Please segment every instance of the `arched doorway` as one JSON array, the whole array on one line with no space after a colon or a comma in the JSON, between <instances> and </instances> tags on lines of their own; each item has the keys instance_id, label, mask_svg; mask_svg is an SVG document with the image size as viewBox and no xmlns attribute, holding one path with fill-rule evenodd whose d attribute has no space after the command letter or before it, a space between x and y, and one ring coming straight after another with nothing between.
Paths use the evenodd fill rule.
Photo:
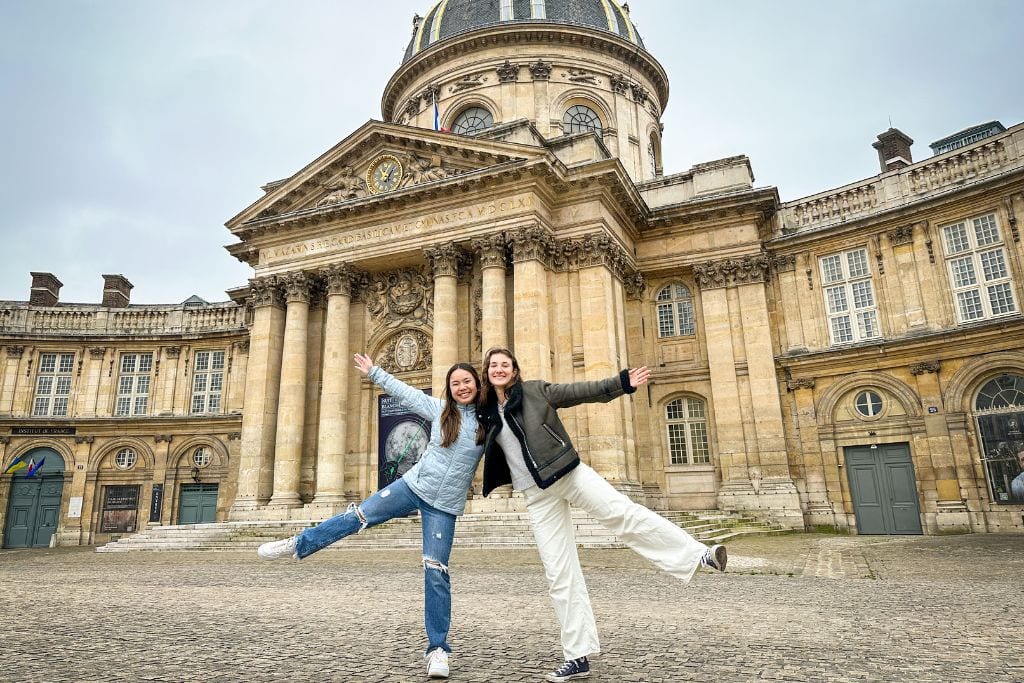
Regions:
<instances>
[{"instance_id":1,"label":"arched doorway","mask_svg":"<svg viewBox=\"0 0 1024 683\"><path fill-rule=\"evenodd\" d=\"M980 388L974 404L974 414L977 421L981 450L992 502L998 504L1024 504L1024 376L1004 374L991 379Z\"/></svg>"},{"instance_id":2,"label":"arched doorway","mask_svg":"<svg viewBox=\"0 0 1024 683\"><path fill-rule=\"evenodd\" d=\"M28 477L27 467L15 472L12 480L4 536L4 548L29 547L48 547L59 521L64 478L64 460L55 450L48 448L36 448L23 455L24 462L42 463L39 471Z\"/></svg>"}]
</instances>

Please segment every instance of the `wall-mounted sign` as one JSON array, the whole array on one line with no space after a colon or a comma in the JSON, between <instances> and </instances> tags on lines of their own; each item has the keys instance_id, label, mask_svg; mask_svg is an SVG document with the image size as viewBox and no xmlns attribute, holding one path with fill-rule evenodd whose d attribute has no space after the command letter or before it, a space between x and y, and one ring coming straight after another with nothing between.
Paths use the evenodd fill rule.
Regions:
<instances>
[{"instance_id":1,"label":"wall-mounted sign","mask_svg":"<svg viewBox=\"0 0 1024 683\"><path fill-rule=\"evenodd\" d=\"M76 435L76 427L16 427L11 428L11 435Z\"/></svg>"}]
</instances>

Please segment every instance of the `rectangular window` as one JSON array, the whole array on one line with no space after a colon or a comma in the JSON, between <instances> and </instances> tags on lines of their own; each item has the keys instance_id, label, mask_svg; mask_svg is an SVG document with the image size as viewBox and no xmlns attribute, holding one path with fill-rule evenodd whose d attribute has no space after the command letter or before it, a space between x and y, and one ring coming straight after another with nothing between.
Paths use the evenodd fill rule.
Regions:
<instances>
[{"instance_id":1,"label":"rectangular window","mask_svg":"<svg viewBox=\"0 0 1024 683\"><path fill-rule=\"evenodd\" d=\"M500 21L511 21L514 17L513 0L501 0L500 5Z\"/></svg>"},{"instance_id":2,"label":"rectangular window","mask_svg":"<svg viewBox=\"0 0 1024 683\"><path fill-rule=\"evenodd\" d=\"M953 294L958 322L963 323L1011 314L1017 312L1003 238L994 213L942 227L948 273Z\"/></svg>"},{"instance_id":3,"label":"rectangular window","mask_svg":"<svg viewBox=\"0 0 1024 683\"><path fill-rule=\"evenodd\" d=\"M153 365L153 357L151 353L124 353L121 357L118 381L118 390L115 407L115 416L144 415L148 413L148 403Z\"/></svg>"},{"instance_id":4,"label":"rectangular window","mask_svg":"<svg viewBox=\"0 0 1024 683\"><path fill-rule=\"evenodd\" d=\"M192 384L192 398L190 408L190 413L220 413L224 369L225 351L196 351Z\"/></svg>"},{"instance_id":5,"label":"rectangular window","mask_svg":"<svg viewBox=\"0 0 1024 683\"><path fill-rule=\"evenodd\" d=\"M851 343L879 337L881 333L866 249L860 248L820 258L820 267L828 319L829 332L832 344Z\"/></svg>"},{"instance_id":6,"label":"rectangular window","mask_svg":"<svg viewBox=\"0 0 1024 683\"><path fill-rule=\"evenodd\" d=\"M544 0L531 0L531 18L536 19L542 19L546 18L545 9L545 4Z\"/></svg>"},{"instance_id":7,"label":"rectangular window","mask_svg":"<svg viewBox=\"0 0 1024 683\"><path fill-rule=\"evenodd\" d=\"M74 366L74 353L42 353L40 358L32 416L64 416L68 414L69 399L72 380L71 376Z\"/></svg>"}]
</instances>

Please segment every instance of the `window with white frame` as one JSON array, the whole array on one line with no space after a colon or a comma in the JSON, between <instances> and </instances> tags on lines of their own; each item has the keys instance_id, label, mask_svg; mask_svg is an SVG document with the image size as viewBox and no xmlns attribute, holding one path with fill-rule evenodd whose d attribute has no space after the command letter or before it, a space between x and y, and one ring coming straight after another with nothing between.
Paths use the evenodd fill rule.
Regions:
<instances>
[{"instance_id":1,"label":"window with white frame","mask_svg":"<svg viewBox=\"0 0 1024 683\"><path fill-rule=\"evenodd\" d=\"M514 18L513 0L500 0L500 21L508 21Z\"/></svg>"},{"instance_id":2,"label":"window with white frame","mask_svg":"<svg viewBox=\"0 0 1024 683\"><path fill-rule=\"evenodd\" d=\"M123 470L128 470L133 468L137 461L137 454L132 448L123 448L116 453L114 461L117 468Z\"/></svg>"},{"instance_id":3,"label":"window with white frame","mask_svg":"<svg viewBox=\"0 0 1024 683\"><path fill-rule=\"evenodd\" d=\"M211 462L212 458L210 448L203 446L199 446L193 451L192 460L193 466L200 468L206 468Z\"/></svg>"},{"instance_id":4,"label":"window with white frame","mask_svg":"<svg viewBox=\"0 0 1024 683\"><path fill-rule=\"evenodd\" d=\"M542 19L546 18L545 0L531 0L531 18L536 19Z\"/></svg>"},{"instance_id":5,"label":"window with white frame","mask_svg":"<svg viewBox=\"0 0 1024 683\"><path fill-rule=\"evenodd\" d=\"M32 416L66 416L68 412L68 407L74 362L74 353L51 353L47 352L40 355L35 395L32 412Z\"/></svg>"},{"instance_id":6,"label":"window with white frame","mask_svg":"<svg viewBox=\"0 0 1024 683\"><path fill-rule=\"evenodd\" d=\"M125 353L121 356L115 412L116 416L141 415L147 415L153 363L152 353Z\"/></svg>"},{"instance_id":7,"label":"window with white frame","mask_svg":"<svg viewBox=\"0 0 1024 683\"><path fill-rule=\"evenodd\" d=\"M860 248L827 256L820 259L821 274L831 342L838 345L880 337L877 307L866 249Z\"/></svg>"},{"instance_id":8,"label":"window with white frame","mask_svg":"<svg viewBox=\"0 0 1024 683\"><path fill-rule=\"evenodd\" d=\"M657 308L658 334L659 338L677 336L694 335L694 311L692 297L690 291L685 285L678 283L673 283L660 290L656 297Z\"/></svg>"},{"instance_id":9,"label":"window with white frame","mask_svg":"<svg viewBox=\"0 0 1024 683\"><path fill-rule=\"evenodd\" d=\"M191 413L220 413L221 397L223 383L225 352L221 350L196 352L193 372Z\"/></svg>"},{"instance_id":10,"label":"window with white frame","mask_svg":"<svg viewBox=\"0 0 1024 683\"><path fill-rule=\"evenodd\" d=\"M592 131L601 136L602 126L600 119L594 110L584 105L575 105L570 107L565 113L563 117L563 133L569 134Z\"/></svg>"},{"instance_id":11,"label":"window with white frame","mask_svg":"<svg viewBox=\"0 0 1024 683\"><path fill-rule=\"evenodd\" d=\"M454 121L452 125L452 132L456 134L465 135L474 135L494 126L493 116L488 110L481 107L470 107L459 114Z\"/></svg>"},{"instance_id":12,"label":"window with white frame","mask_svg":"<svg viewBox=\"0 0 1024 683\"><path fill-rule=\"evenodd\" d=\"M708 444L706 411L704 400L692 397L684 397L673 400L666 405L665 411L668 445L671 464L703 464L711 462Z\"/></svg>"},{"instance_id":13,"label":"window with white frame","mask_svg":"<svg viewBox=\"0 0 1024 683\"><path fill-rule=\"evenodd\" d=\"M949 275L954 298L958 322L963 323L1011 314L1017 312L1007 261L1005 247L995 214L988 214L945 226L942 231Z\"/></svg>"}]
</instances>

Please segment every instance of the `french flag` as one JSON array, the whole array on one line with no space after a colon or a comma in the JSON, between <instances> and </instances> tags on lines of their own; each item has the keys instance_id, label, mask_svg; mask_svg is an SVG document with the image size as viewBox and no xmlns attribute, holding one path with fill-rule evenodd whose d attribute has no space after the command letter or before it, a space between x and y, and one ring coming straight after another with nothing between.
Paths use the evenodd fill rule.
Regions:
<instances>
[{"instance_id":1,"label":"french flag","mask_svg":"<svg viewBox=\"0 0 1024 683\"><path fill-rule=\"evenodd\" d=\"M436 96L436 92L432 94L433 108L433 120L434 130L441 132L449 133L452 131L449 129L440 127L439 118L439 110Z\"/></svg>"}]
</instances>

